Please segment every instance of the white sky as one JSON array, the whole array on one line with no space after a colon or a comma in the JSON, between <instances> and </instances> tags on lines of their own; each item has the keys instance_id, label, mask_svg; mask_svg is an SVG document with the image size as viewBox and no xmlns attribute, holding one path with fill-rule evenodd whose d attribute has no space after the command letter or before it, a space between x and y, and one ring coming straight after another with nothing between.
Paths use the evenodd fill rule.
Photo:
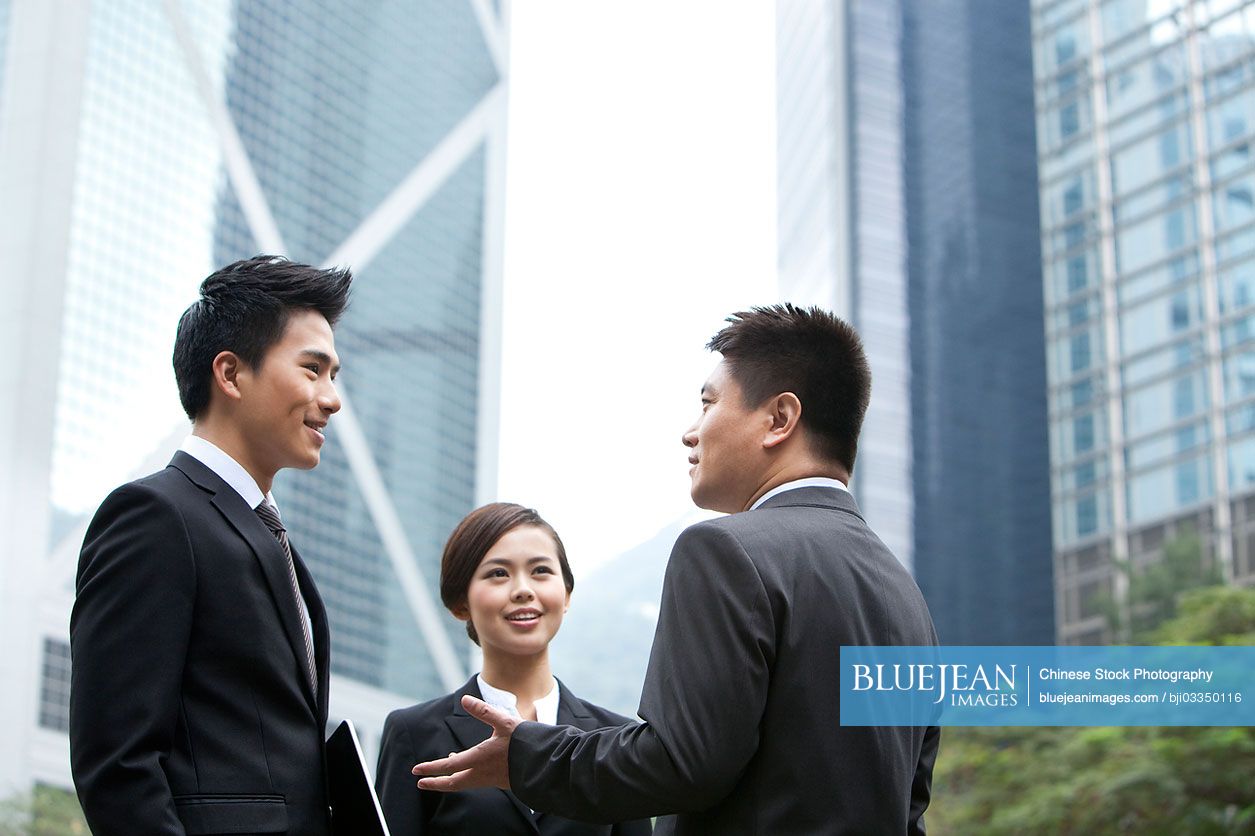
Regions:
<instances>
[{"instance_id":1,"label":"white sky","mask_svg":"<svg viewBox=\"0 0 1255 836\"><path fill-rule=\"evenodd\" d=\"M774 3L684 2L525 2L512 3L504 280L505 285L499 498L535 506L561 533L576 570L586 570L648 538L666 524L690 513L686 454L679 437L699 411L699 388L718 358L702 348L729 312L776 300Z\"/></svg>"}]
</instances>

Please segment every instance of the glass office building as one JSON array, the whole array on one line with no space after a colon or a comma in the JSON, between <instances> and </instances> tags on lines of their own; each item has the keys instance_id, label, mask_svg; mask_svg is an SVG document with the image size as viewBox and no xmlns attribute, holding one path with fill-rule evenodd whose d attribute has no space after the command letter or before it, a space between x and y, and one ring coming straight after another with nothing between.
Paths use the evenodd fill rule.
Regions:
<instances>
[{"instance_id":1,"label":"glass office building","mask_svg":"<svg viewBox=\"0 0 1255 836\"><path fill-rule=\"evenodd\" d=\"M924 592L943 641L954 644L1051 643L1053 636L1044 356L1028 8L1018 4L969 0L808 2L778 2L779 247L780 291L784 299L825 305L853 323L861 332L873 371L873 393L851 486L872 528L913 572Z\"/></svg>"},{"instance_id":2,"label":"glass office building","mask_svg":"<svg viewBox=\"0 0 1255 836\"><path fill-rule=\"evenodd\" d=\"M1123 599L1128 581L1112 562L1128 560L1136 571L1160 559L1165 543L1188 531L1200 535L1204 561L1230 581L1251 583L1255 573L1255 230L1255 4L1226 0L1034 0L1032 6L1049 390L1056 591L1060 642L1086 644L1111 639L1103 602Z\"/></svg>"},{"instance_id":3,"label":"glass office building","mask_svg":"<svg viewBox=\"0 0 1255 836\"><path fill-rule=\"evenodd\" d=\"M23 399L0 408L0 430L13 430L0 452L5 491L26 503L3 519L10 534L0 558L0 627L6 651L3 710L30 721L0 760L0 791L32 782L69 785L65 737L68 617L78 545L93 508L115 485L163 466L189 429L178 404L170 362L175 324L205 275L224 263L261 252L277 252L304 262L349 266L355 273L353 301L336 333L346 408L333 419L319 469L280 475L274 490L289 531L320 585L332 626L332 714L358 721L370 756L387 710L445 692L466 676L469 647L461 624L443 614L436 589L440 548L455 522L494 488L505 108L506 18L495 4L444 1L347 3L113 0L75 6L38 0L0 0L0 180L5 186L6 249L17 268L2 279L14 306L2 322L19 362L2 381Z\"/></svg>"},{"instance_id":4,"label":"glass office building","mask_svg":"<svg viewBox=\"0 0 1255 836\"><path fill-rule=\"evenodd\" d=\"M777 2L777 63L779 292L782 299L803 305L820 305L853 323L864 341L876 389L865 419L851 489L870 525L906 567L913 567L915 546L911 462L910 346L903 157L904 135L901 66L902 9L898 1L813 3Z\"/></svg>"},{"instance_id":5,"label":"glass office building","mask_svg":"<svg viewBox=\"0 0 1255 836\"><path fill-rule=\"evenodd\" d=\"M916 556L915 576L927 600L943 644L1052 644L1054 633L1045 371L1030 24L1028 4L995 0L930 0L904 4L905 161L911 337L913 469Z\"/></svg>"}]
</instances>

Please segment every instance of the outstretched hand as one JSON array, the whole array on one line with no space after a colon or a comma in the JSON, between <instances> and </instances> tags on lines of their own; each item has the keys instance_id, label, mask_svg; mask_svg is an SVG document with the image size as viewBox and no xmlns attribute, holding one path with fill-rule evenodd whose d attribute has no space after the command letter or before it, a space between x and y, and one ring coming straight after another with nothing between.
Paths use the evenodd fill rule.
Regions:
<instances>
[{"instance_id":1,"label":"outstretched hand","mask_svg":"<svg viewBox=\"0 0 1255 836\"><path fill-rule=\"evenodd\" d=\"M469 714L492 727L492 736L474 747L438 760L421 763L413 767L412 774L419 777L418 785L420 789L447 792L488 787L509 789L508 749L512 734L520 719L473 696L463 695L462 704Z\"/></svg>"}]
</instances>

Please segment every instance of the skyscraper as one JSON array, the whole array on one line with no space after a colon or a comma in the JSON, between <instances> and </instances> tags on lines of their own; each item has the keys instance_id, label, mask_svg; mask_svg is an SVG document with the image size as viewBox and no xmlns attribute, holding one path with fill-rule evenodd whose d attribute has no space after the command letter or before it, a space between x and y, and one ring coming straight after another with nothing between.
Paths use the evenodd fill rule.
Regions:
<instances>
[{"instance_id":1,"label":"skyscraper","mask_svg":"<svg viewBox=\"0 0 1255 836\"><path fill-rule=\"evenodd\" d=\"M1057 604L1060 642L1087 644L1112 638L1103 604L1125 597L1127 576L1113 568L1115 561L1130 561L1135 572L1159 560L1165 543L1186 531L1199 534L1204 559L1231 581L1250 583L1255 577L1255 296L1255 164L1251 144L1255 128L1255 3L1172 0L1035 0L1032 4L1047 332Z\"/></svg>"},{"instance_id":2,"label":"skyscraper","mask_svg":"<svg viewBox=\"0 0 1255 836\"><path fill-rule=\"evenodd\" d=\"M186 431L169 366L174 326L202 278L218 265L259 252L279 252L301 261L351 266L356 276L354 300L337 333L346 406L333 422L319 470L281 475L275 495L327 602L332 626L332 714L356 719L371 750L386 710L460 685L467 668L467 643L434 594L440 546L455 522L495 485L507 21L498 5L481 2L286 3L171 0L80 3L9 0L0 4L0 81L0 181L6 258L4 315L5 391L19 395L0 406L0 451L6 536L0 563L0 639L4 645L0 706L21 730L3 743L0 793L35 782L66 786L67 631L77 549L87 517L111 486L162 466Z\"/></svg>"},{"instance_id":3,"label":"skyscraper","mask_svg":"<svg viewBox=\"0 0 1255 836\"><path fill-rule=\"evenodd\" d=\"M870 523L914 573L927 599L942 641L950 644L1050 643L1053 639L1045 385L1028 8L995 0L849 2L778 3L780 272L782 298L826 304L853 322L863 335L873 373L873 391L852 487Z\"/></svg>"},{"instance_id":4,"label":"skyscraper","mask_svg":"<svg viewBox=\"0 0 1255 836\"><path fill-rule=\"evenodd\" d=\"M904 139L901 40L902 12L898 0L879 2L797 2L777 2L778 216L780 293L783 299L799 304L818 304L851 321L862 336L872 370L873 396L864 424L851 488L871 526L908 569L914 564L914 499L911 477L910 323L909 318L903 154Z\"/></svg>"}]
</instances>

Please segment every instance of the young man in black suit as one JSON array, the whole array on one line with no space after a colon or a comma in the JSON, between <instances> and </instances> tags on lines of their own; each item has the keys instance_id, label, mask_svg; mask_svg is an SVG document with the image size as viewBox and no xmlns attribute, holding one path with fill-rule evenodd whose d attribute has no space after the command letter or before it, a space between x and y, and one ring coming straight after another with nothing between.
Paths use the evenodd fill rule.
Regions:
<instances>
[{"instance_id":1,"label":"young man in black suit","mask_svg":"<svg viewBox=\"0 0 1255 836\"><path fill-rule=\"evenodd\" d=\"M320 269L262 255L210 274L178 325L173 361L181 401L193 429L166 469L113 490L88 528L80 558L71 628L72 670L70 709L71 765L79 798L94 836L150 834L294 833L324 836L331 832L324 777L324 728L327 716L329 637L326 614L312 578L289 540L269 489L281 468L317 466L328 420L341 407L333 381L339 369L332 329L348 302L349 271Z\"/></svg>"},{"instance_id":2,"label":"young man in black suit","mask_svg":"<svg viewBox=\"0 0 1255 836\"><path fill-rule=\"evenodd\" d=\"M464 697L468 712L494 727L491 739L462 753L414 767L420 781L422 789L453 790L484 786L509 787L525 804L570 818L602 822L665 813L655 833L730 835L737 834L921 834L939 738L938 728L841 727L839 648L854 645L936 645L929 613L915 582L865 523L847 486L870 393L870 373L858 336L850 326L825 311L781 305L736 314L708 345L724 357L702 389L702 413L682 438L690 453L691 494L696 505L730 515L691 526L679 537L669 560L655 638L638 713L645 723L589 732L519 721L480 701Z\"/></svg>"}]
</instances>

